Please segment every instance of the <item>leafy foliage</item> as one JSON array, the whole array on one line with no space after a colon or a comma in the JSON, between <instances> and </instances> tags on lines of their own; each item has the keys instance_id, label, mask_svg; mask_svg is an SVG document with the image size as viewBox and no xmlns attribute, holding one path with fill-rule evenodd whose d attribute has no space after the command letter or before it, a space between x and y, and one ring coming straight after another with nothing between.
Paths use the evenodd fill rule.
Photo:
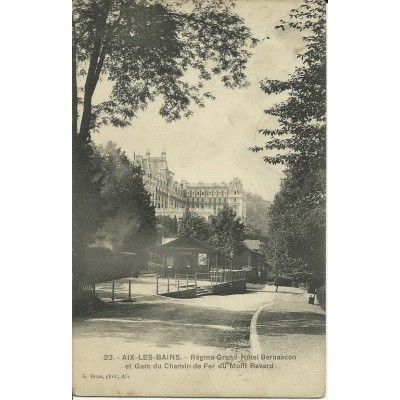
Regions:
<instances>
[{"instance_id":1,"label":"leafy foliage","mask_svg":"<svg viewBox=\"0 0 400 400\"><path fill-rule=\"evenodd\" d=\"M161 238L164 237L169 237L169 238L178 236L178 222L176 217L175 215L173 219L169 216L157 216L157 220L159 235Z\"/></svg>"},{"instance_id":2,"label":"leafy foliage","mask_svg":"<svg viewBox=\"0 0 400 400\"><path fill-rule=\"evenodd\" d=\"M216 216L211 216L208 222L204 217L193 212L188 209L185 210L182 221L179 227L179 237L188 235L209 244L218 250L224 257L228 258L232 255L237 256L241 254L245 248L243 243L244 237L244 226L240 220L229 206L225 206Z\"/></svg>"},{"instance_id":3,"label":"leafy foliage","mask_svg":"<svg viewBox=\"0 0 400 400\"><path fill-rule=\"evenodd\" d=\"M93 235L101 225L104 219L104 202L101 196L102 181L99 169L94 161L94 156L92 147L87 144L83 146L76 146L76 142L74 142L73 154L72 177L72 199L73 203L72 224L72 240L73 288L75 290L79 281L85 278L87 271L87 266L85 262L85 249L87 245L91 240Z\"/></svg>"},{"instance_id":4,"label":"leafy foliage","mask_svg":"<svg viewBox=\"0 0 400 400\"><path fill-rule=\"evenodd\" d=\"M326 158L326 8L324 0L305 0L303 5L298 9L292 10L289 16L290 22L281 21L282 25L277 27L289 27L304 33L303 39L306 43L306 50L298 55L304 65L297 67L287 81L279 81L266 78L261 83L261 89L268 94L276 94L287 92L288 99L266 110L265 113L277 117L279 124L279 129L261 129L260 133L270 138L263 147L252 147L251 150L256 152L265 150L278 152L278 154L264 156L265 161L272 164L282 164L295 167L297 171L301 172L325 168Z\"/></svg>"},{"instance_id":5,"label":"leafy foliage","mask_svg":"<svg viewBox=\"0 0 400 400\"><path fill-rule=\"evenodd\" d=\"M244 226L240 219L235 214L233 210L227 206L226 206L215 216L211 217L211 226L213 235L210 241L219 251L223 255L227 258L240 255L245 249L243 242L244 238Z\"/></svg>"},{"instance_id":6,"label":"leafy foliage","mask_svg":"<svg viewBox=\"0 0 400 400\"><path fill-rule=\"evenodd\" d=\"M102 174L103 183L101 194L104 201L104 213L108 217L103 227L97 232L96 239L108 242L115 250L134 251L154 243L156 235L156 223L155 210L152 204L150 195L145 189L142 170L131 162L124 152L113 143L109 142L104 146L99 146L95 148L96 159Z\"/></svg>"},{"instance_id":7,"label":"leafy foliage","mask_svg":"<svg viewBox=\"0 0 400 400\"><path fill-rule=\"evenodd\" d=\"M251 228L251 233L258 233L258 237L254 237L254 239L267 236L268 228L268 222L266 218L271 202L263 199L260 195L246 192L245 196L246 206L246 229L246 237L249 237L248 229Z\"/></svg>"},{"instance_id":8,"label":"leafy foliage","mask_svg":"<svg viewBox=\"0 0 400 400\"><path fill-rule=\"evenodd\" d=\"M125 237L125 243L118 243L119 247L129 249L139 247L152 238L155 219L139 173L132 165L128 165L122 154L98 154L107 169L104 176L98 173L91 146L91 133L104 125L127 127L139 111L144 109L159 96L163 99L159 114L169 122L192 115L194 106L205 107L205 99L213 99L213 95L204 89L204 83L214 75L219 76L226 88L243 87L247 85L244 72L251 47L257 43L243 22L233 11L233 3L219 0L74 0L72 24L72 126L73 148L73 251L74 291L81 276L85 275L84 251L94 234L105 221L102 232L108 224L108 233L113 232L115 245L118 234ZM107 80L111 87L111 93L99 103L94 104L93 100L96 88L101 79ZM103 177L105 185L101 190ZM118 221L126 223L118 226ZM129 180L128 169L132 175Z\"/></svg>"},{"instance_id":9,"label":"leafy foliage","mask_svg":"<svg viewBox=\"0 0 400 400\"><path fill-rule=\"evenodd\" d=\"M267 245L268 253L270 260L277 270L284 272L303 271L313 272L314 276L324 279L325 269L325 173L321 170L319 174L310 174L303 176L288 174L282 183L280 191L276 196L269 212L269 239Z\"/></svg>"},{"instance_id":10,"label":"leafy foliage","mask_svg":"<svg viewBox=\"0 0 400 400\"><path fill-rule=\"evenodd\" d=\"M315 282L323 283L325 279L325 220L326 198L326 33L326 5L324 0L305 0L300 8L290 11L290 22L282 20L277 29L291 28L302 32L306 47L305 51L297 55L302 60L302 66L296 68L287 81L281 81L266 79L261 82L261 89L268 94L287 93L287 99L264 112L276 117L279 124L279 129L261 129L260 133L270 138L263 147L252 147L252 151L266 151L270 153L263 158L267 163L286 165L285 177L268 213L268 232L267 253L272 263L277 271L302 273L311 271Z\"/></svg>"},{"instance_id":11,"label":"leafy foliage","mask_svg":"<svg viewBox=\"0 0 400 400\"><path fill-rule=\"evenodd\" d=\"M207 220L202 216L192 212L187 208L184 213L181 223L180 222L178 233L179 237L185 236L187 235L202 241L204 242L208 242L212 234L211 227Z\"/></svg>"},{"instance_id":12,"label":"leafy foliage","mask_svg":"<svg viewBox=\"0 0 400 400\"><path fill-rule=\"evenodd\" d=\"M204 82L217 74L225 86L230 88L246 86L245 69L250 53L249 49L257 43L239 16L235 14L231 3L215 0L204 1L122 0L75 0L73 8L73 91L75 95L73 117L75 134L78 134L78 107L82 112L79 133L83 140L90 138L90 131L106 124L123 127L127 126L140 109L145 109L159 94L164 100L159 112L168 122L193 114L192 105L204 107L205 98L213 98L212 94L204 90ZM96 105L92 104L93 95L98 82L102 76L112 83L111 95L108 100ZM198 71L194 82L188 78L188 73ZM80 79L84 81L83 87L78 85Z\"/></svg>"},{"instance_id":13,"label":"leafy foliage","mask_svg":"<svg viewBox=\"0 0 400 400\"><path fill-rule=\"evenodd\" d=\"M108 124L118 127L127 127L139 111L144 109L159 96L163 100L159 114L169 122L192 115L194 106L205 107L205 99L213 99L213 95L204 89L204 83L214 75L219 76L224 85L230 88L247 86L244 71L251 47L257 43L243 22L234 12L233 3L219 0L135 0L74 0L72 24L72 96L73 178L73 249L74 289L86 269L83 254L93 235L103 225L103 236L111 235L116 246L129 249L142 246L143 241L151 240L155 219L138 170L124 160L124 156L115 149L114 154L97 153L104 164L95 161L91 145L91 133L102 126ZM109 95L97 104L93 101L96 88L101 80L106 80L105 88L111 87ZM97 170L101 165L106 168L104 176ZM122 235L126 239L125 243L120 242Z\"/></svg>"}]
</instances>

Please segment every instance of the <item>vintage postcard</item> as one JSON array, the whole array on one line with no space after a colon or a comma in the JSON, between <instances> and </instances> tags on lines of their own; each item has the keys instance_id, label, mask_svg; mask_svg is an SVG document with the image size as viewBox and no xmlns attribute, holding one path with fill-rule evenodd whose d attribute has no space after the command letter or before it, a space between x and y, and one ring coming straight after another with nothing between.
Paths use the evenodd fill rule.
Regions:
<instances>
[{"instance_id":1,"label":"vintage postcard","mask_svg":"<svg viewBox=\"0 0 400 400\"><path fill-rule=\"evenodd\" d=\"M325 242L326 178L326 5L325 0L74 0L72 9L73 109L73 271L73 396L178 397L258 397L317 398L325 396L326 352L325 318L326 314Z\"/></svg>"}]
</instances>

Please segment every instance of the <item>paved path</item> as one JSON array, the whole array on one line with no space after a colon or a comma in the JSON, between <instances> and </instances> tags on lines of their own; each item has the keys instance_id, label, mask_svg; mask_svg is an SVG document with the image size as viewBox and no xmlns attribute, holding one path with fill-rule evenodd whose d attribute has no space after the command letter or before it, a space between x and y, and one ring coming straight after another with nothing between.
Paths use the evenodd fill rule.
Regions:
<instances>
[{"instance_id":1,"label":"paved path","mask_svg":"<svg viewBox=\"0 0 400 400\"><path fill-rule=\"evenodd\" d=\"M298 396L301 391L310 396L310 390L315 397L323 395L325 388L325 314L319 306L308 304L308 295L304 293L290 294L282 292L277 292L273 301L259 310L257 321L254 321L257 338L252 337L253 351L272 356L283 356L287 358L274 364L274 378L277 383L281 380L283 386L288 374L293 377L290 383L294 393Z\"/></svg>"}]
</instances>

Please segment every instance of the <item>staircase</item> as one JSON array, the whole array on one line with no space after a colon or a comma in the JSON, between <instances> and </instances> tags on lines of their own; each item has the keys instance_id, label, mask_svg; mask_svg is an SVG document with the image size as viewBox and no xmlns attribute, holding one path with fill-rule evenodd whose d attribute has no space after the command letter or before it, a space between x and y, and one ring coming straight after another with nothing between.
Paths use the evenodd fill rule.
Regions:
<instances>
[{"instance_id":1,"label":"staircase","mask_svg":"<svg viewBox=\"0 0 400 400\"><path fill-rule=\"evenodd\" d=\"M211 292L210 291L206 289L201 287L197 287L196 290L196 297L201 297L206 296L211 294Z\"/></svg>"}]
</instances>

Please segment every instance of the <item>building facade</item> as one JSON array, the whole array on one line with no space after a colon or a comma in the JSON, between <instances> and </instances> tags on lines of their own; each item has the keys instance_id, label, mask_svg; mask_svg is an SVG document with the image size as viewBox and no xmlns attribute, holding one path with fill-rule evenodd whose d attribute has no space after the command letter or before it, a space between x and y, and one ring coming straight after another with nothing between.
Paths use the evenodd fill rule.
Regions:
<instances>
[{"instance_id":1,"label":"building facade","mask_svg":"<svg viewBox=\"0 0 400 400\"><path fill-rule=\"evenodd\" d=\"M165 151L163 151L160 157L150 156L150 152L147 152L145 157L138 155L133 156L135 165L140 166L144 173L144 180L146 188L151 195L153 204L156 209L156 215L167 215L178 219L182 218L184 210L188 207L192 211L203 216L207 219L212 215L217 215L220 210L225 206L231 207L237 216L244 221L246 217L246 206L243 186L242 182L239 178L235 178L229 183L224 182L218 183L202 183L204 182L193 183L183 180L179 183L175 180L175 176L173 172L169 170Z\"/></svg>"},{"instance_id":2,"label":"building facade","mask_svg":"<svg viewBox=\"0 0 400 400\"><path fill-rule=\"evenodd\" d=\"M183 185L188 205L190 209L197 213L205 212L209 215L216 215L222 210L224 206L228 206L233 209L236 215L244 221L246 217L246 206L242 181L238 178L234 178L231 182L227 183L223 182L219 183L205 183L201 182L197 183L189 183L185 182Z\"/></svg>"},{"instance_id":3,"label":"building facade","mask_svg":"<svg viewBox=\"0 0 400 400\"><path fill-rule=\"evenodd\" d=\"M186 197L182 185L175 181L173 172L169 170L165 152L161 152L161 157L151 157L149 152L147 152L145 157L138 155L134 155L134 162L136 166L140 166L144 173L143 179L147 190L151 195L153 204L156 209L157 215L165 215L160 213L165 210L174 210L183 212L186 206Z\"/></svg>"}]
</instances>

